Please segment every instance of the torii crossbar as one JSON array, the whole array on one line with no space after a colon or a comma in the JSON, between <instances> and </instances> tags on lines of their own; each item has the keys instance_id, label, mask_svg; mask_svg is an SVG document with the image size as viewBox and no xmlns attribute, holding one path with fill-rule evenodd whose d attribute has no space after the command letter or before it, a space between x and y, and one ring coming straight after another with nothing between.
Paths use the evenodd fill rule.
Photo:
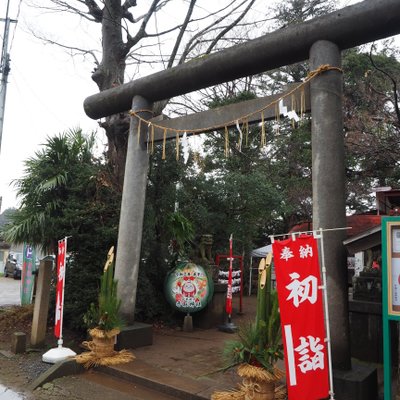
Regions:
<instances>
[{"instance_id":1,"label":"torii crossbar","mask_svg":"<svg viewBox=\"0 0 400 400\"><path fill-rule=\"evenodd\" d=\"M317 41L322 40L333 42L342 50L400 33L400 2L396 0L369 0L347 7L324 16L300 24L292 25L247 42L188 62L170 69L164 70L90 96L84 102L85 113L91 118L96 119L129 110L134 96L141 95L151 102L167 99L238 78L260 73L308 59L311 46Z\"/></svg>"}]
</instances>

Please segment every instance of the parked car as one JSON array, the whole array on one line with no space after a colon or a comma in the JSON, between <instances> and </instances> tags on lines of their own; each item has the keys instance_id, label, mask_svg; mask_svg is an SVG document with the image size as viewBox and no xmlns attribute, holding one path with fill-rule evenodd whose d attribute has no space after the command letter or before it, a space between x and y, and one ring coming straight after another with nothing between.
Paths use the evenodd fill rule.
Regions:
<instances>
[{"instance_id":1,"label":"parked car","mask_svg":"<svg viewBox=\"0 0 400 400\"><path fill-rule=\"evenodd\" d=\"M21 279L21 274L23 262L23 254L21 253L10 253L7 259L7 261L4 268L4 277L11 276L15 279Z\"/></svg>"}]
</instances>

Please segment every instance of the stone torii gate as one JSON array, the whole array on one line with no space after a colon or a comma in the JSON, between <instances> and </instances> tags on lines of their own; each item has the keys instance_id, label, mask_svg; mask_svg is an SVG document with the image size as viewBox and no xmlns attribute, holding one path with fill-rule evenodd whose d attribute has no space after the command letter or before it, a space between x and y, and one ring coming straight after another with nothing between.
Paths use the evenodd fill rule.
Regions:
<instances>
[{"instance_id":1,"label":"stone torii gate","mask_svg":"<svg viewBox=\"0 0 400 400\"><path fill-rule=\"evenodd\" d=\"M325 64L341 68L341 50L343 50L400 33L400 0L367 0L353 6L347 7L316 19L281 29L250 41L164 71L150 75L88 97L84 104L85 111L90 118L96 119L131 109L146 119L150 119L152 103L213 85L309 59L311 71ZM313 227L325 229L346 226L345 206L344 151L342 111L342 73L332 70L318 76L310 82L312 126L312 153ZM116 277L119 281L119 296L123 299L122 313L132 323L135 306L137 278L139 265L144 207L147 180L148 158L145 143L136 139L138 120L134 115L131 119L121 210L116 267ZM350 355L345 250L342 243L345 237L345 231L327 232L324 240L329 293L329 310L332 334L333 367L346 370L351 368ZM164 123L176 127L174 120ZM182 126L189 127L188 119ZM143 126L142 137L146 137Z\"/></svg>"}]
</instances>

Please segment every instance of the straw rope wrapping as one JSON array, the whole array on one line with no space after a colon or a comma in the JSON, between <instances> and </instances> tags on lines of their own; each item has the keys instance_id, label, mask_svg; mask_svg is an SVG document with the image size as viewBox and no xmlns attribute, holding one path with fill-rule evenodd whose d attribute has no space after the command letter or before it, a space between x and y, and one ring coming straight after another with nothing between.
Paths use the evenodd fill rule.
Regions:
<instances>
[{"instance_id":1,"label":"straw rope wrapping","mask_svg":"<svg viewBox=\"0 0 400 400\"><path fill-rule=\"evenodd\" d=\"M212 131L226 128L226 127L238 125L238 121L243 121L248 133L248 118L254 115L260 114L265 110L271 107L275 107L276 119L278 123L280 121L279 102L288 97L293 95L297 90L301 89L300 112L302 116L305 99L304 98L304 86L313 79L324 72L333 71L343 72L342 68L330 66L329 64L325 64L318 67L316 70L310 71L306 78L297 86L277 99L262 107L249 113L236 118L233 120L224 122L222 124L188 130L187 128L183 129L167 128L164 126L154 123L149 120L142 117L139 114L143 112L153 112L150 110L145 109L137 110L130 110L129 112L131 116L138 118L138 120L148 125L151 129L151 149L150 153L154 154L154 128L161 129L164 133L163 142L163 152L165 152L165 140L166 132L170 131L178 134L188 132L195 134L199 134L205 131ZM292 110L295 105L292 98ZM224 154L227 155L226 149ZM137 127L140 128L141 124Z\"/></svg>"},{"instance_id":2,"label":"straw rope wrapping","mask_svg":"<svg viewBox=\"0 0 400 400\"><path fill-rule=\"evenodd\" d=\"M168 129L164 128L163 136L163 140L162 155L162 160L165 160L166 158L166 142L167 130Z\"/></svg>"},{"instance_id":3,"label":"straw rope wrapping","mask_svg":"<svg viewBox=\"0 0 400 400\"><path fill-rule=\"evenodd\" d=\"M253 379L259 381L276 381L284 377L285 375L283 371L275 367L273 371L269 371L263 368L256 367L249 364L241 364L238 368L238 375L246 379Z\"/></svg>"},{"instance_id":4,"label":"straw rope wrapping","mask_svg":"<svg viewBox=\"0 0 400 400\"><path fill-rule=\"evenodd\" d=\"M261 147L265 147L266 145L266 136L265 127L264 116L264 112L261 112L261 139L260 144L261 142Z\"/></svg>"},{"instance_id":5,"label":"straw rope wrapping","mask_svg":"<svg viewBox=\"0 0 400 400\"><path fill-rule=\"evenodd\" d=\"M154 154L154 142L155 132L155 128L153 124L151 127L151 154Z\"/></svg>"},{"instance_id":6,"label":"straw rope wrapping","mask_svg":"<svg viewBox=\"0 0 400 400\"><path fill-rule=\"evenodd\" d=\"M135 359L135 356L128 350L115 351L114 348L115 337L120 332L117 328L110 331L105 331L95 328L89 331L89 333L93 339L92 341L86 341L81 344L89 350L89 352L85 352L80 354L75 357L76 362L83 365L87 369L91 367L116 365L129 362Z\"/></svg>"},{"instance_id":7,"label":"straw rope wrapping","mask_svg":"<svg viewBox=\"0 0 400 400\"><path fill-rule=\"evenodd\" d=\"M211 399L214 400L254 400L268 395L265 388L265 383L269 383L271 382L275 383L285 376L284 372L277 368L276 368L271 372L261 368L252 366L248 364L241 364L238 368L238 375L242 377L243 381L237 390L216 392L212 394ZM286 399L286 386L280 385L275 387L272 393L269 393L277 400L282 400Z\"/></svg>"},{"instance_id":8,"label":"straw rope wrapping","mask_svg":"<svg viewBox=\"0 0 400 400\"><path fill-rule=\"evenodd\" d=\"M292 94L291 97L291 110L295 112L297 111L296 108L296 100L294 94ZM294 130L295 126L295 121L296 120L292 119L292 127Z\"/></svg>"},{"instance_id":9,"label":"straw rope wrapping","mask_svg":"<svg viewBox=\"0 0 400 400\"><path fill-rule=\"evenodd\" d=\"M225 156L226 158L229 157L229 133L228 128L229 127L225 126Z\"/></svg>"},{"instance_id":10,"label":"straw rope wrapping","mask_svg":"<svg viewBox=\"0 0 400 400\"><path fill-rule=\"evenodd\" d=\"M180 138L178 133L176 133L176 161L179 161L180 147Z\"/></svg>"},{"instance_id":11,"label":"straw rope wrapping","mask_svg":"<svg viewBox=\"0 0 400 400\"><path fill-rule=\"evenodd\" d=\"M142 121L139 118L138 122L137 135L137 140L139 144L140 142L141 126Z\"/></svg>"},{"instance_id":12,"label":"straw rope wrapping","mask_svg":"<svg viewBox=\"0 0 400 400\"><path fill-rule=\"evenodd\" d=\"M243 385L239 385L238 390L226 391L216 392L211 395L211 400L246 400L246 389ZM287 400L287 391L285 385L275 386L275 393L274 391L275 400Z\"/></svg>"}]
</instances>

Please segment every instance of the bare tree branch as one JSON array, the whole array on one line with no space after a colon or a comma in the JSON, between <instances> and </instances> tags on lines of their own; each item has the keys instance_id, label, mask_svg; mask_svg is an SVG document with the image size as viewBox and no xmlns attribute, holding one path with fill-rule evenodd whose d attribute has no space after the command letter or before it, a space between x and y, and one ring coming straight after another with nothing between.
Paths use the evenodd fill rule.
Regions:
<instances>
[{"instance_id":1,"label":"bare tree branch","mask_svg":"<svg viewBox=\"0 0 400 400\"><path fill-rule=\"evenodd\" d=\"M147 37L149 38L152 37L162 36L169 33L173 32L174 30L181 29L181 25L178 25L176 26L163 31L154 33L147 33L146 36Z\"/></svg>"},{"instance_id":2,"label":"bare tree branch","mask_svg":"<svg viewBox=\"0 0 400 400\"><path fill-rule=\"evenodd\" d=\"M374 60L373 61L372 53L374 46L371 46L371 48L369 54L369 58L371 63L376 70L380 72L384 75L392 82L393 94L394 99L393 102L395 109L396 117L397 115L398 124L400 124L400 112L398 94L397 83L395 79L387 72L381 68L377 66Z\"/></svg>"},{"instance_id":3,"label":"bare tree branch","mask_svg":"<svg viewBox=\"0 0 400 400\"><path fill-rule=\"evenodd\" d=\"M208 48L205 54L209 54L213 49L221 38L241 21L251 8L254 3L257 0L251 0L248 5L238 18L235 20L218 34L214 39Z\"/></svg>"},{"instance_id":4,"label":"bare tree branch","mask_svg":"<svg viewBox=\"0 0 400 400\"><path fill-rule=\"evenodd\" d=\"M222 11L226 11L226 13L220 16L220 17L198 32L189 40L184 49L181 56L178 64L181 64L187 60L189 54L200 44L205 42L204 37L214 31L220 30L221 28L220 23L229 17L247 2L249 0L245 0L237 4L233 9L227 6L219 10L213 15L219 15ZM229 5L231 6L235 3L233 2ZM208 16L203 19L209 18ZM198 38L204 38L201 40Z\"/></svg>"},{"instance_id":5,"label":"bare tree branch","mask_svg":"<svg viewBox=\"0 0 400 400\"><path fill-rule=\"evenodd\" d=\"M71 4L64 1L58 0L51 0L52 3L55 4L55 7L50 7L39 5L34 2L31 6L39 9L54 12L65 12L77 15L89 21L94 22L101 22L96 19L90 14L88 12L72 6ZM80 0L76 0L80 3L84 5L84 1Z\"/></svg>"},{"instance_id":6,"label":"bare tree branch","mask_svg":"<svg viewBox=\"0 0 400 400\"><path fill-rule=\"evenodd\" d=\"M164 37L168 40L162 48L168 55L168 62L165 67L169 68L178 63L182 63L195 52L199 54L215 50L217 44L216 35L221 46L244 41L250 35L245 23L241 23L256 0L223 0L212 5L213 13L200 6L209 7L209 1L183 0L186 8L183 20L175 26L161 28L162 31L153 32L149 27L163 7L171 6L172 13L178 1L162 0L141 1L148 11L136 16L132 9L140 2L134 0L32 0L40 5L42 10L68 12L81 18L101 24L101 46L100 53L75 46L68 46L40 36L40 39L72 52L93 57L96 67L92 74L92 79L97 85L100 91L123 84L129 73L137 74L141 65L145 63L151 66L160 62L160 56L157 52L157 45L161 47ZM123 170L125 166L127 118L123 114L107 117L102 125L106 131L109 144L108 155L117 180L123 179ZM189 106L184 97L173 100L175 110L186 104L186 110L195 111L206 107L205 100L198 96ZM230 90L247 90L251 85L251 79L243 82L234 82ZM167 34L178 30L172 43ZM240 30L240 35L230 34L236 25ZM158 104L160 113L168 102ZM253 26L261 21L251 20ZM131 65L130 72L126 70L127 65ZM260 13L260 19L265 16ZM192 25L196 29L191 31Z\"/></svg>"},{"instance_id":7,"label":"bare tree branch","mask_svg":"<svg viewBox=\"0 0 400 400\"><path fill-rule=\"evenodd\" d=\"M136 0L125 0L124 4L122 6L123 13L122 16L126 19L133 23L136 22L133 16L129 11L129 8L132 7L137 6L137 4Z\"/></svg>"},{"instance_id":8,"label":"bare tree branch","mask_svg":"<svg viewBox=\"0 0 400 400\"><path fill-rule=\"evenodd\" d=\"M142 23L138 31L134 37L129 34L129 32L127 32L127 41L124 47L125 47L125 52L126 56L128 54L130 49L142 39L146 37L147 37L146 29L148 22L154 13L158 11L159 9L158 7L162 6L163 4L159 5L160 1L161 0L153 0L153 1L147 13L144 18Z\"/></svg>"},{"instance_id":9,"label":"bare tree branch","mask_svg":"<svg viewBox=\"0 0 400 400\"><path fill-rule=\"evenodd\" d=\"M36 32L35 32L30 29L29 30L33 36L42 41L49 44L54 45L67 50L72 51L70 52L75 51L79 53L84 56L89 55L92 57L95 64L97 66L99 65L99 61L96 55L96 50L85 49L73 46L63 44L59 42L54 41L46 37L40 35Z\"/></svg>"},{"instance_id":10,"label":"bare tree branch","mask_svg":"<svg viewBox=\"0 0 400 400\"><path fill-rule=\"evenodd\" d=\"M85 0L84 2L88 9L89 14L93 17L96 22L101 22L103 17L103 12L94 0ZM82 3L84 1L80 0L78 0Z\"/></svg>"},{"instance_id":11,"label":"bare tree branch","mask_svg":"<svg viewBox=\"0 0 400 400\"><path fill-rule=\"evenodd\" d=\"M181 27L173 49L168 63L167 68L171 68L173 64L178 50L182 41L183 36L190 21L191 16L193 12L193 10L197 0L191 0L186 15L185 19Z\"/></svg>"}]
</instances>

